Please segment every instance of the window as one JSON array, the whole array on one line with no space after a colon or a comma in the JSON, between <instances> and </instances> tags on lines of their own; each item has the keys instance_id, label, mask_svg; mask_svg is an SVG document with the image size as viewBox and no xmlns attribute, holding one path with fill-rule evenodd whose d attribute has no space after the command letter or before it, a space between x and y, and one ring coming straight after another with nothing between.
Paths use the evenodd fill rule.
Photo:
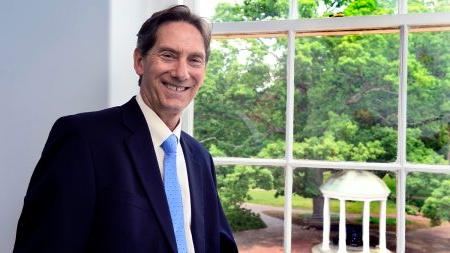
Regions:
<instances>
[{"instance_id":1,"label":"window","mask_svg":"<svg viewBox=\"0 0 450 253\"><path fill-rule=\"evenodd\" d=\"M256 157L261 150L270 142L285 138L285 93L286 81L283 74L285 70L286 38L281 37L277 38L214 39L211 44L211 54L208 66L207 76L195 103L194 134L204 144L209 147L214 146L218 149L224 151L224 156L247 157ZM274 158L284 158L284 150L278 154L270 155Z\"/></svg>"},{"instance_id":2,"label":"window","mask_svg":"<svg viewBox=\"0 0 450 253\"><path fill-rule=\"evenodd\" d=\"M417 248L414 240L426 240L428 233L411 233L416 229L442 224L449 220L450 148L450 50L447 44L450 39L450 13L448 1L316 1L272 1L268 0L228 1L208 1L209 7L199 0L193 2L200 12L214 21L212 49L206 81L195 101L193 133L213 154L217 167L219 194L227 206L232 196L234 203L224 209L237 208L244 203L243 207L259 213L263 220L277 219L276 232L270 236L260 235L261 230L250 230L236 233L240 249L244 252L257 252L263 248L287 252L304 252L322 241L320 210L323 204L318 186L336 172L349 169L371 171L381 178L391 190L387 205L387 247L393 252L407 252L412 249L427 253L431 249ZM361 223L361 204L348 202L347 216L352 223ZM377 218L379 206L371 206L371 229L377 230ZM228 209L229 219L238 224L240 211ZM335 202L330 201L331 211L338 214ZM257 222L249 218L248 226L254 229ZM243 244L243 235L256 245ZM337 215L331 215L332 237L333 241L333 222ZM272 207L268 211L260 205Z\"/></svg>"}]
</instances>

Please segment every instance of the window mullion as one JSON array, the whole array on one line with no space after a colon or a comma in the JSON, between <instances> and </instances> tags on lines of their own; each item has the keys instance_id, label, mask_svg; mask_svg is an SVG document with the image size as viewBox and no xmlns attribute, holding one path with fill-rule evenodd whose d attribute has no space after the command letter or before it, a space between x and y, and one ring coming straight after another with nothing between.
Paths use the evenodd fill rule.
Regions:
<instances>
[{"instance_id":1,"label":"window mullion","mask_svg":"<svg viewBox=\"0 0 450 253\"><path fill-rule=\"evenodd\" d=\"M194 106L195 100L193 100L183 112L182 117L182 122L181 120L182 126L182 130L189 134L189 135L194 136Z\"/></svg>"},{"instance_id":2,"label":"window mullion","mask_svg":"<svg viewBox=\"0 0 450 253\"><path fill-rule=\"evenodd\" d=\"M291 29L288 34L287 69L286 76L287 80L286 125L286 145L285 156L286 160L285 173L285 196L284 219L284 253L291 253L292 225L292 196L293 174L293 168L290 164L293 159L293 145L294 139L293 135L294 131L294 71L295 49L295 32Z\"/></svg>"},{"instance_id":3,"label":"window mullion","mask_svg":"<svg viewBox=\"0 0 450 253\"><path fill-rule=\"evenodd\" d=\"M285 189L284 218L284 244L283 242L284 249L284 253L289 253L291 252L292 230L292 197L293 175L293 167L289 165L285 165Z\"/></svg>"},{"instance_id":4,"label":"window mullion","mask_svg":"<svg viewBox=\"0 0 450 253\"><path fill-rule=\"evenodd\" d=\"M239 35L235 37L244 37L250 35L264 36L264 34L271 34L270 37L275 36L272 34L284 34L289 30L294 30L299 33L305 33L339 31L353 31L356 35L360 30L363 34L365 31L378 30L379 31L395 29L403 25L407 25L412 28L432 28L447 29L450 25L450 13L412 13L414 14L394 15L370 16L353 16L337 18L301 19L272 20L258 21L218 22L213 23L213 29L212 33L214 37L224 37L232 35Z\"/></svg>"},{"instance_id":5,"label":"window mullion","mask_svg":"<svg viewBox=\"0 0 450 253\"><path fill-rule=\"evenodd\" d=\"M406 14L407 12L407 7L408 1L406 0L398 0L398 14Z\"/></svg>"},{"instance_id":6,"label":"window mullion","mask_svg":"<svg viewBox=\"0 0 450 253\"><path fill-rule=\"evenodd\" d=\"M408 25L403 25L400 29L400 59L399 74L400 78L399 91L398 125L397 161L400 165L400 169L397 174L397 180L396 189L397 193L396 197L397 207L397 252L403 253L405 250L405 214L406 192L406 180L407 174L405 166L407 162L406 155L406 140L407 118L407 80L408 48Z\"/></svg>"},{"instance_id":7,"label":"window mullion","mask_svg":"<svg viewBox=\"0 0 450 253\"><path fill-rule=\"evenodd\" d=\"M297 6L298 1L296 0L291 0L290 2L289 15L289 19L298 19L298 4Z\"/></svg>"}]
</instances>

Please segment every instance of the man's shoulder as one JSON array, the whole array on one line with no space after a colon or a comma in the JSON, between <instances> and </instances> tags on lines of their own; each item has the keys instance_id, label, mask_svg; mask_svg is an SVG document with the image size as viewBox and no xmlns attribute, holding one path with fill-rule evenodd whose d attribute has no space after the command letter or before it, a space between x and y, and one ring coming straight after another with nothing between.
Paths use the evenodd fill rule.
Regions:
<instances>
[{"instance_id":1,"label":"man's shoulder","mask_svg":"<svg viewBox=\"0 0 450 253\"><path fill-rule=\"evenodd\" d=\"M122 120L123 113L122 112L126 111L129 113L135 111L138 106L134 96L129 101L122 105L94 111L85 112L64 116L57 120L67 121L71 121L78 124L89 125L94 124L94 125L111 123L111 121L115 121Z\"/></svg>"},{"instance_id":2,"label":"man's shoulder","mask_svg":"<svg viewBox=\"0 0 450 253\"><path fill-rule=\"evenodd\" d=\"M130 102L123 105L95 111L85 112L60 117L54 124L51 131L65 135L72 135L82 137L91 140L100 140L114 136L123 132L123 113L127 104L130 104L131 100Z\"/></svg>"},{"instance_id":3,"label":"man's shoulder","mask_svg":"<svg viewBox=\"0 0 450 253\"><path fill-rule=\"evenodd\" d=\"M58 119L56 123L61 122L74 127L101 127L117 121L121 118L120 107L114 107L96 111L85 112L64 116Z\"/></svg>"}]
</instances>

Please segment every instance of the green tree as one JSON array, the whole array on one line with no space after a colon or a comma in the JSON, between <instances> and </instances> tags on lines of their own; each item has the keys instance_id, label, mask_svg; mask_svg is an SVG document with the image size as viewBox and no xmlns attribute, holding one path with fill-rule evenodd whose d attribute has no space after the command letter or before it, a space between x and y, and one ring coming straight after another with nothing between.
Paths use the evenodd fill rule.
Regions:
<instances>
[{"instance_id":1,"label":"green tree","mask_svg":"<svg viewBox=\"0 0 450 253\"><path fill-rule=\"evenodd\" d=\"M431 219L431 225L440 225L442 220L446 221L450 221L450 180L446 180L442 182L441 186L433 190L431 196L426 199L425 203L421 209L421 212L427 217Z\"/></svg>"},{"instance_id":2,"label":"green tree","mask_svg":"<svg viewBox=\"0 0 450 253\"><path fill-rule=\"evenodd\" d=\"M300 37L296 40L295 63L295 97L294 154L295 158L341 161L359 161L392 162L397 158L398 64L399 34L372 34L368 35ZM286 86L286 38L261 38L255 39L214 40L206 81L196 100L195 111L195 134L208 148L220 150L222 156L284 158ZM450 32L411 34L409 48L407 158L410 163L448 164L450 140L450 48L445 46L450 39ZM240 4L218 4L214 21L261 20L287 18L288 0L247 0ZM299 0L299 16L304 17L318 17L341 11L347 16L384 14L392 12L396 1L356 0L326 1L324 13L318 13L319 0ZM323 170L317 169L295 169L294 193L314 199L314 214L321 210L320 194L317 187L323 182ZM407 193L414 204L420 207L442 180L435 181L435 176L431 175L424 181L412 174L407 179ZM245 180L232 173L244 173L251 168L241 169L232 167L222 170L225 174L218 177L219 185L225 180ZM272 174L277 194L283 194L284 176L278 171ZM231 191L244 191L243 197L249 188L231 187ZM428 8L422 1L412 3L422 8ZM228 192L222 196L242 196L238 193ZM225 205L240 206L227 201ZM243 203L245 196L238 201L233 203ZM385 173L378 173L381 178Z\"/></svg>"},{"instance_id":3,"label":"green tree","mask_svg":"<svg viewBox=\"0 0 450 253\"><path fill-rule=\"evenodd\" d=\"M249 229L263 228L265 225L258 215L248 209L242 208L243 203L251 199L251 197L248 192L251 188L272 189L273 187L273 177L271 173L268 169L261 169L248 166L222 166L216 169L217 181L217 186L222 205L231 227L233 231L239 231ZM224 153L216 146L212 144L209 150L213 156L224 156Z\"/></svg>"},{"instance_id":4,"label":"green tree","mask_svg":"<svg viewBox=\"0 0 450 253\"><path fill-rule=\"evenodd\" d=\"M248 229L253 229L265 227L265 224L260 220L259 215L253 213L249 210L242 207L243 203L251 199L251 197L248 193L250 189L255 188L267 189L267 190L272 188L273 177L271 173L268 169L263 169L246 166L228 166L220 169L217 172L218 190L224 210L226 216L227 216L233 231L238 231Z\"/></svg>"},{"instance_id":5,"label":"green tree","mask_svg":"<svg viewBox=\"0 0 450 253\"><path fill-rule=\"evenodd\" d=\"M382 147L380 142L376 140L365 143L353 144L345 140L351 139L354 134L358 131L358 126L347 117L339 115L329 112L329 120L323 123L326 128L324 135L320 137L313 137L307 138L302 142L297 142L293 144L294 157L319 160L343 161L347 160L362 161L372 160L381 155L385 152ZM297 169L294 171L293 192L296 194L313 199L313 219L322 219L323 207L323 199L319 187L323 182L323 175L324 169ZM259 154L260 157L272 157L284 153L285 141L280 141L267 145ZM282 180L278 179L275 184L277 195L284 195L284 190ZM277 171L274 176L276 178L283 178L283 175Z\"/></svg>"},{"instance_id":6,"label":"green tree","mask_svg":"<svg viewBox=\"0 0 450 253\"><path fill-rule=\"evenodd\" d=\"M284 134L285 92L279 92L285 85L284 77L279 73L282 69L277 65L271 65L260 60L276 50L269 50L270 44L277 43L276 39L261 40L257 39L248 39L244 40L217 41L216 50L212 51L205 82L196 99L195 135L207 146L214 144L228 156L239 156L243 157L254 156L269 142L283 138ZM244 50L245 56L241 55Z\"/></svg>"},{"instance_id":7,"label":"green tree","mask_svg":"<svg viewBox=\"0 0 450 253\"><path fill-rule=\"evenodd\" d=\"M434 1L420 0L409 0L408 3L408 12L412 13L416 13L437 12L449 12L450 10L450 1L448 0L438 0Z\"/></svg>"},{"instance_id":8,"label":"green tree","mask_svg":"<svg viewBox=\"0 0 450 253\"><path fill-rule=\"evenodd\" d=\"M423 33L411 35L410 54L408 66L410 70L408 77L408 126L418 132L413 133L413 138L419 138L425 147L434 151L449 161L450 127L450 50L445 44L450 40L450 32L438 32L436 33ZM420 159L421 155L416 152L414 147L407 151L414 154L416 160ZM431 163L444 163L436 161Z\"/></svg>"}]
</instances>

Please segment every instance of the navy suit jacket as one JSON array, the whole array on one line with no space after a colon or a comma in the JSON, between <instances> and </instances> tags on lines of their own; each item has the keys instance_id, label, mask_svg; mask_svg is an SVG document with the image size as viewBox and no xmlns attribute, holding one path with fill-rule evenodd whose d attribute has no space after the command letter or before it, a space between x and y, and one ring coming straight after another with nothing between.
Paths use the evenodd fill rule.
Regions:
<instances>
[{"instance_id":1,"label":"navy suit jacket","mask_svg":"<svg viewBox=\"0 0 450 253\"><path fill-rule=\"evenodd\" d=\"M80 114L64 117L57 120L52 129L42 154L31 179L18 225L14 252L19 253L25 252L66 253L79 252L112 253L117 252L144 253L159 252L163 253L176 252L176 245L167 202L159 169L150 134L144 117L135 99L121 106L100 111ZM191 229L196 252L237 252L237 248L217 195L214 166L210 155L206 149L186 133L182 133L180 140L187 166L192 210Z\"/></svg>"}]
</instances>

